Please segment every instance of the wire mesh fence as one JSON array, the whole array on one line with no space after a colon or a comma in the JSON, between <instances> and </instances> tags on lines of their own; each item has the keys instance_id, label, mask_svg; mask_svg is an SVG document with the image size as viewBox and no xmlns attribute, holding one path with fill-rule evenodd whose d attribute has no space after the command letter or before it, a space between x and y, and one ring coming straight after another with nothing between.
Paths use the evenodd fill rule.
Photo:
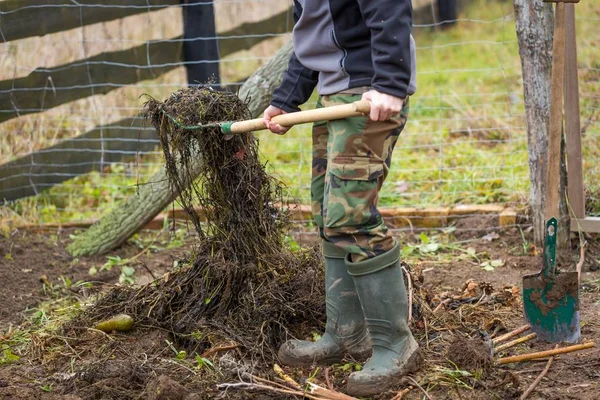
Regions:
<instances>
[{"instance_id":1,"label":"wire mesh fence","mask_svg":"<svg viewBox=\"0 0 600 400\"><path fill-rule=\"evenodd\" d=\"M0 188L5 202L0 208L1 218L20 224L95 220L135 192L138 184L144 183L163 165L155 133L136 116L147 94L159 99L188 84L186 65L217 64L221 85L234 88L289 40L293 24L288 3L277 0L223 0L214 2L215 36L193 37L185 36L182 13L186 8L212 6L212 2L185 2L177 7L168 1L132 1L130 5L109 2L34 4L10 0L0 3L0 95ZM417 43L418 91L411 99L410 119L395 149L392 168L379 200L383 207L432 208L479 204L526 205L529 185L527 141L520 62L512 6L511 1L461 1L457 18L441 21L435 2L425 1L413 2L418 16L412 29ZM595 27L600 19L600 7L583 1L577 9L579 68L584 151L585 180L592 195L597 189L600 125L597 119L600 108L600 60L595 49L600 42L600 35ZM310 126L298 126L283 137L272 137L266 132L257 133L269 171L285 181L290 199L309 205L310 197L311 141ZM35 10L49 13L57 8L75 11L80 15L79 23L64 31L12 40L3 31L2 24ZM217 40L221 56L217 59L166 60L167 44L206 43ZM127 11L124 17L91 23L87 13L93 8L97 20L102 10ZM317 100L315 95L304 107L312 108ZM479 215L464 211L460 218Z\"/></svg>"}]
</instances>

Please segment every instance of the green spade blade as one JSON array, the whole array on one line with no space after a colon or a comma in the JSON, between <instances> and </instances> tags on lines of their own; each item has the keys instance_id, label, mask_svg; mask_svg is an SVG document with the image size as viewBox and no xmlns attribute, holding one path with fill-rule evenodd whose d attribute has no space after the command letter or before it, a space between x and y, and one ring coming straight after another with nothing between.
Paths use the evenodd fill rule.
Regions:
<instances>
[{"instance_id":1,"label":"green spade blade","mask_svg":"<svg viewBox=\"0 0 600 400\"><path fill-rule=\"evenodd\" d=\"M539 339L553 343L565 342L572 343L578 342L580 338L579 284L577 272L556 272L556 243L557 221L554 217L547 221L544 254L544 264L542 270L536 274L528 275L523 277L523 303L525 319L532 326L531 330L537 334Z\"/></svg>"}]
</instances>

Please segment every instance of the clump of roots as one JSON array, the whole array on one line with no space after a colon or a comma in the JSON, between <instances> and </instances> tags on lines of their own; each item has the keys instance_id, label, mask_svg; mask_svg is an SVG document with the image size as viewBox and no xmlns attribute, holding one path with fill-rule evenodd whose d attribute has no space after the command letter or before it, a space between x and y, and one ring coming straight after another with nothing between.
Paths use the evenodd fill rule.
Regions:
<instances>
[{"instance_id":1,"label":"clump of roots","mask_svg":"<svg viewBox=\"0 0 600 400\"><path fill-rule=\"evenodd\" d=\"M446 358L460 368L472 372L482 372L484 375L490 372L493 366L493 361L491 351L491 341L488 345L480 338L476 338L456 336L447 349Z\"/></svg>"},{"instance_id":2,"label":"clump of roots","mask_svg":"<svg viewBox=\"0 0 600 400\"><path fill-rule=\"evenodd\" d=\"M307 335L310 330L319 328L324 310L321 263L315 249L293 254L284 245L286 217L281 211L282 185L267 174L259 158L257 140L250 134L236 135L226 139L218 127L195 129L200 124L244 119L250 117L247 106L233 94L203 87L178 90L162 103L152 98L145 105L144 113L158 131L166 162L167 174L174 192L179 194L182 205L191 216L201 240L193 255L155 282L140 288L115 287L79 318L77 324L90 323L114 314L123 312L133 316L138 326L154 326L169 331L177 341L198 354L220 341L233 341L250 356L274 356L274 352L291 330L293 335Z\"/></svg>"}]
</instances>

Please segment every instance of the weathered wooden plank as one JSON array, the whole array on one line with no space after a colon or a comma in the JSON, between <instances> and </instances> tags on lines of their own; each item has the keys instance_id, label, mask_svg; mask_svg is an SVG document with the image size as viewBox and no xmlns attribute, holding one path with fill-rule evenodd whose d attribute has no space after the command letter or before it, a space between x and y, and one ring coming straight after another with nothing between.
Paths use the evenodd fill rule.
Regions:
<instances>
[{"instance_id":1,"label":"weathered wooden plank","mask_svg":"<svg viewBox=\"0 0 600 400\"><path fill-rule=\"evenodd\" d=\"M82 135L72 139L62 141L55 145L37 152L32 153L0 166L0 203L36 194L53 186L79 175L93 171L100 171L110 163L133 160L138 152L146 152L155 150L158 143L158 137L155 130L144 125L141 118L127 118L113 124L97 127Z\"/></svg>"},{"instance_id":2,"label":"weathered wooden plank","mask_svg":"<svg viewBox=\"0 0 600 400\"><path fill-rule=\"evenodd\" d=\"M565 25L566 33L565 56L565 128L567 152L568 195L570 210L575 218L585 218L585 200L583 176L582 150L579 95L575 17L574 4L565 4Z\"/></svg>"},{"instance_id":3,"label":"weathered wooden plank","mask_svg":"<svg viewBox=\"0 0 600 400\"><path fill-rule=\"evenodd\" d=\"M96 94L105 94L122 86L157 77L181 65L182 53L182 36L165 41L153 41L127 50L103 53L85 60L81 60L49 69L37 69L27 76L13 80L0 81L0 123L18 116L47 110L60 105ZM252 23L247 23L226 32L220 33L220 56L224 57L237 51L245 50L271 37L269 34L285 33L291 26L287 21L287 10L265 20Z\"/></svg>"},{"instance_id":4,"label":"weathered wooden plank","mask_svg":"<svg viewBox=\"0 0 600 400\"><path fill-rule=\"evenodd\" d=\"M126 50L103 53L85 60L81 60L49 69L37 69L25 77L0 82L0 123L18 116L46 110L75 100L98 94L105 94L121 86L157 77L179 66L182 52L182 42L159 41L161 42L152 42Z\"/></svg>"},{"instance_id":5,"label":"weathered wooden plank","mask_svg":"<svg viewBox=\"0 0 600 400\"><path fill-rule=\"evenodd\" d=\"M571 231L574 232L600 233L600 217L588 217L580 219L571 218Z\"/></svg>"},{"instance_id":6,"label":"weathered wooden plank","mask_svg":"<svg viewBox=\"0 0 600 400\"><path fill-rule=\"evenodd\" d=\"M69 0L8 0L0 2L0 24L2 28L2 34L0 38L0 43L35 36L40 36L96 23L108 21L149 11L157 10L179 4L180 0L129 0L125 1L113 0L80 0L76 2Z\"/></svg>"}]
</instances>

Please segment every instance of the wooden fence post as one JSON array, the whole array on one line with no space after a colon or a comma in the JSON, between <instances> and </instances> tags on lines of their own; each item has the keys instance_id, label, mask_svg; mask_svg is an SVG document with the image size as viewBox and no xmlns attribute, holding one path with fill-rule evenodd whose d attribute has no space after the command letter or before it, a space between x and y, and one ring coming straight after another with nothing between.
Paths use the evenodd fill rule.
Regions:
<instances>
[{"instance_id":1,"label":"wooden fence post","mask_svg":"<svg viewBox=\"0 0 600 400\"><path fill-rule=\"evenodd\" d=\"M213 80L216 85L220 84L219 63L219 49L216 31L214 12L213 1L206 2L190 5L189 0L185 0L182 8L184 25L184 44L183 48L184 58L187 75L189 85L195 85L207 83L209 80Z\"/></svg>"},{"instance_id":2,"label":"wooden fence post","mask_svg":"<svg viewBox=\"0 0 600 400\"><path fill-rule=\"evenodd\" d=\"M574 217L579 219L585 217L585 200L583 176L582 154L578 76L577 53L574 4L565 4L565 26L566 32L565 55L565 124L567 155L568 185L568 199L571 213Z\"/></svg>"}]
</instances>

